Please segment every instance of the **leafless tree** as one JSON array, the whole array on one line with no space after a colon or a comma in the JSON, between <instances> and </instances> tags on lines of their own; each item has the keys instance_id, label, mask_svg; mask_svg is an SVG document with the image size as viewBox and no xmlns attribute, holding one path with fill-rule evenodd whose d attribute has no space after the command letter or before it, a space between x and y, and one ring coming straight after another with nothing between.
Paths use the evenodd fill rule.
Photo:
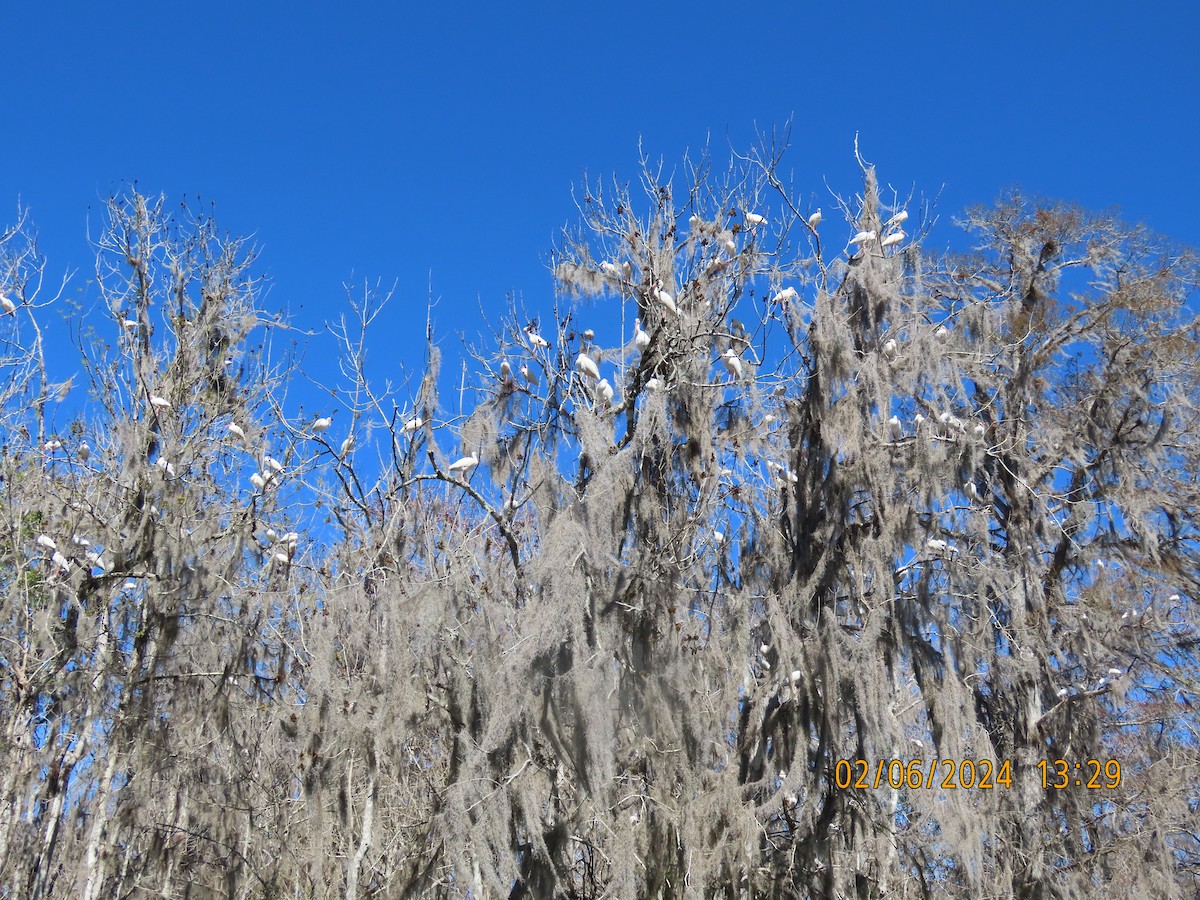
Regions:
<instances>
[{"instance_id":1,"label":"leafless tree","mask_svg":"<svg viewBox=\"0 0 1200 900\"><path fill-rule=\"evenodd\" d=\"M670 174L643 159L641 185L582 185L579 222L555 250L556 305L537 317L514 307L486 346L471 348L470 403L447 403L432 325L424 367L404 383L372 383L365 358L386 292L354 290L332 335L341 347L343 382L314 389L340 410L294 411L288 392L299 375L270 354L275 325L258 310L252 250L212 224L137 195L113 201L97 247L96 289L109 324L80 338L93 412L56 431L64 388L47 380L38 338L40 255L22 227L4 237L2 290L17 303L0 324L12 386L4 396L3 792L0 882L10 896L367 897L978 897L1193 896L1197 886L1197 477L1198 327L1187 306L1198 277L1192 252L1115 218L1013 194L963 217L968 253L932 251L930 209L882 192L866 163L860 197L825 201L824 217L783 178L783 144L767 143L719 171L707 154Z\"/></svg>"}]
</instances>

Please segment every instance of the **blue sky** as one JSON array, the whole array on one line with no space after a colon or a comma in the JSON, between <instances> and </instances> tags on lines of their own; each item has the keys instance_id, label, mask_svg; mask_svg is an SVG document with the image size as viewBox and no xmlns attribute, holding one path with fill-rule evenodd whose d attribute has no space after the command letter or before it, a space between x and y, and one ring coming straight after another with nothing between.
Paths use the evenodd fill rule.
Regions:
<instances>
[{"instance_id":1,"label":"blue sky","mask_svg":"<svg viewBox=\"0 0 1200 900\"><path fill-rule=\"evenodd\" d=\"M594 3L426 4L204 3L12 3L4 14L5 134L0 143L0 222L12 222L18 198L30 207L53 271L91 268L84 232L102 197L136 180L142 191L215 200L218 218L231 232L254 233L263 250L260 268L273 282L266 306L284 310L302 328L315 329L344 309L342 282L367 278L397 283L397 299L379 325L380 355L420 365L420 329L413 327L432 289L439 335L450 350L457 332L479 333L479 305L498 311L510 290L532 311L548 311L553 295L546 262L558 229L575 218L570 190L585 174L635 177L638 145L670 162L710 138L717 154L748 147L755 131L795 118L789 166L819 205L827 189L855 192L854 134L886 183L940 197L934 243L954 239L948 220L968 204L992 200L1006 186L1110 208L1189 244L1200 245L1197 100L1200 96L1200 7L1193 3L1029 2L987 3Z\"/></svg>"}]
</instances>

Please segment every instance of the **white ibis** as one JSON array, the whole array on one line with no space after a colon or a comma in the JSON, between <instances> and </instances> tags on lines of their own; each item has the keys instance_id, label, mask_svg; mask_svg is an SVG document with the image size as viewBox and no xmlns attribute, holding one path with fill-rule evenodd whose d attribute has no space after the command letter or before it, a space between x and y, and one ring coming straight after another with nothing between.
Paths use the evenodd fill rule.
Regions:
<instances>
[{"instance_id":1,"label":"white ibis","mask_svg":"<svg viewBox=\"0 0 1200 900\"><path fill-rule=\"evenodd\" d=\"M613 263L608 261L605 261L600 263L600 268L603 274L615 279L621 279L622 275L622 271L620 267Z\"/></svg>"},{"instance_id":2,"label":"white ibis","mask_svg":"<svg viewBox=\"0 0 1200 900\"><path fill-rule=\"evenodd\" d=\"M935 336L939 339L943 339L947 337L949 333L948 329L943 325L937 328L935 332Z\"/></svg>"},{"instance_id":3,"label":"white ibis","mask_svg":"<svg viewBox=\"0 0 1200 900\"><path fill-rule=\"evenodd\" d=\"M736 256L738 252L736 243L731 237L724 242L724 247L731 256Z\"/></svg>"},{"instance_id":4,"label":"white ibis","mask_svg":"<svg viewBox=\"0 0 1200 900\"><path fill-rule=\"evenodd\" d=\"M652 392L661 389L662 383L657 377L652 377L646 381L645 386L647 390Z\"/></svg>"},{"instance_id":5,"label":"white ibis","mask_svg":"<svg viewBox=\"0 0 1200 900\"><path fill-rule=\"evenodd\" d=\"M807 220L807 224L814 232L822 220L822 213L820 207L818 210L811 214Z\"/></svg>"},{"instance_id":6,"label":"white ibis","mask_svg":"<svg viewBox=\"0 0 1200 900\"><path fill-rule=\"evenodd\" d=\"M8 297L6 295L0 294L0 307L2 307L5 315L15 313L16 307L15 303Z\"/></svg>"},{"instance_id":7,"label":"white ibis","mask_svg":"<svg viewBox=\"0 0 1200 900\"><path fill-rule=\"evenodd\" d=\"M406 434L412 434L419 430L424 425L424 420L420 417L413 417L402 424L402 432Z\"/></svg>"},{"instance_id":8,"label":"white ibis","mask_svg":"<svg viewBox=\"0 0 1200 900\"><path fill-rule=\"evenodd\" d=\"M849 242L850 245L861 245L876 239L876 232L873 230L865 230L857 233Z\"/></svg>"},{"instance_id":9,"label":"white ibis","mask_svg":"<svg viewBox=\"0 0 1200 900\"><path fill-rule=\"evenodd\" d=\"M1061 699L1067 697L1069 693L1068 689L1064 688L1060 688L1057 692L1056 696Z\"/></svg>"},{"instance_id":10,"label":"white ibis","mask_svg":"<svg viewBox=\"0 0 1200 900\"><path fill-rule=\"evenodd\" d=\"M606 405L611 403L615 395L614 389L607 379L600 379L596 387L596 393L602 404Z\"/></svg>"},{"instance_id":11,"label":"white ibis","mask_svg":"<svg viewBox=\"0 0 1200 900\"><path fill-rule=\"evenodd\" d=\"M774 304L783 304L789 302L796 302L800 299L795 287L787 287L776 294L771 301Z\"/></svg>"},{"instance_id":12,"label":"white ibis","mask_svg":"<svg viewBox=\"0 0 1200 900\"><path fill-rule=\"evenodd\" d=\"M87 441L83 440L79 446L77 452L79 459L83 462L87 462L90 456L91 449Z\"/></svg>"},{"instance_id":13,"label":"white ibis","mask_svg":"<svg viewBox=\"0 0 1200 900\"><path fill-rule=\"evenodd\" d=\"M500 371L502 378L507 379L511 377L511 365L507 359L502 359L500 366Z\"/></svg>"},{"instance_id":14,"label":"white ibis","mask_svg":"<svg viewBox=\"0 0 1200 900\"><path fill-rule=\"evenodd\" d=\"M722 360L731 377L731 380L738 380L742 377L743 369L742 362L737 353L733 348L728 348L722 356Z\"/></svg>"},{"instance_id":15,"label":"white ibis","mask_svg":"<svg viewBox=\"0 0 1200 900\"><path fill-rule=\"evenodd\" d=\"M278 539L278 533L272 528L268 527L265 532L265 536L269 544L274 544Z\"/></svg>"},{"instance_id":16,"label":"white ibis","mask_svg":"<svg viewBox=\"0 0 1200 900\"><path fill-rule=\"evenodd\" d=\"M467 474L478 465L479 461L478 457L474 452L469 455L460 458L451 464L448 469L451 473L456 474L465 479Z\"/></svg>"},{"instance_id":17,"label":"white ibis","mask_svg":"<svg viewBox=\"0 0 1200 900\"><path fill-rule=\"evenodd\" d=\"M965 482L964 489L969 498L975 501L979 499L979 493L977 485L973 481Z\"/></svg>"},{"instance_id":18,"label":"white ibis","mask_svg":"<svg viewBox=\"0 0 1200 900\"><path fill-rule=\"evenodd\" d=\"M893 358L897 355L898 349L898 343L893 337L884 343L882 349L886 357Z\"/></svg>"},{"instance_id":19,"label":"white ibis","mask_svg":"<svg viewBox=\"0 0 1200 900\"><path fill-rule=\"evenodd\" d=\"M344 457L355 448L355 439L352 433L344 440L340 446L339 452L339 456Z\"/></svg>"},{"instance_id":20,"label":"white ibis","mask_svg":"<svg viewBox=\"0 0 1200 900\"><path fill-rule=\"evenodd\" d=\"M311 427L313 434L320 434L326 431L332 424L332 416L317 418L313 423Z\"/></svg>"},{"instance_id":21,"label":"white ibis","mask_svg":"<svg viewBox=\"0 0 1200 900\"><path fill-rule=\"evenodd\" d=\"M634 343L639 352L645 351L648 347L651 339L647 332L640 326L640 318L635 320L635 330Z\"/></svg>"},{"instance_id":22,"label":"white ibis","mask_svg":"<svg viewBox=\"0 0 1200 900\"><path fill-rule=\"evenodd\" d=\"M176 478L176 470L172 463L165 458L160 456L155 460L155 465L166 473L169 478Z\"/></svg>"},{"instance_id":23,"label":"white ibis","mask_svg":"<svg viewBox=\"0 0 1200 900\"><path fill-rule=\"evenodd\" d=\"M747 212L744 217L745 221L749 227L754 228L765 223L766 219L764 216L754 213Z\"/></svg>"},{"instance_id":24,"label":"white ibis","mask_svg":"<svg viewBox=\"0 0 1200 900\"><path fill-rule=\"evenodd\" d=\"M245 440L245 434L243 429L235 423L228 423L227 432L240 440Z\"/></svg>"},{"instance_id":25,"label":"white ibis","mask_svg":"<svg viewBox=\"0 0 1200 900\"><path fill-rule=\"evenodd\" d=\"M668 310L674 315L678 315L678 310L673 297L670 293L660 288L655 288L654 293L655 297L662 306Z\"/></svg>"},{"instance_id":26,"label":"white ibis","mask_svg":"<svg viewBox=\"0 0 1200 900\"><path fill-rule=\"evenodd\" d=\"M892 216L883 226L885 229L899 225L907 220L909 216L907 210L901 210L901 211Z\"/></svg>"},{"instance_id":27,"label":"white ibis","mask_svg":"<svg viewBox=\"0 0 1200 900\"><path fill-rule=\"evenodd\" d=\"M171 402L160 396L154 395L150 395L149 400L150 404L157 409L171 409Z\"/></svg>"},{"instance_id":28,"label":"white ibis","mask_svg":"<svg viewBox=\"0 0 1200 900\"><path fill-rule=\"evenodd\" d=\"M264 455L262 459L265 467L270 469L276 473L282 472L284 468L283 464L275 458L269 455Z\"/></svg>"},{"instance_id":29,"label":"white ibis","mask_svg":"<svg viewBox=\"0 0 1200 900\"><path fill-rule=\"evenodd\" d=\"M534 350L543 349L548 349L550 345L548 341L535 331L532 324L525 329L528 342Z\"/></svg>"},{"instance_id":30,"label":"white ibis","mask_svg":"<svg viewBox=\"0 0 1200 900\"><path fill-rule=\"evenodd\" d=\"M898 416L894 415L888 420L889 430L890 434L893 440L899 440L903 435L902 424Z\"/></svg>"},{"instance_id":31,"label":"white ibis","mask_svg":"<svg viewBox=\"0 0 1200 900\"><path fill-rule=\"evenodd\" d=\"M529 385L534 386L538 385L538 377L536 371L527 364L522 364L520 371L523 378Z\"/></svg>"},{"instance_id":32,"label":"white ibis","mask_svg":"<svg viewBox=\"0 0 1200 900\"><path fill-rule=\"evenodd\" d=\"M576 366L580 373L594 381L599 379L600 375L597 364L585 353L581 352L576 359Z\"/></svg>"},{"instance_id":33,"label":"white ibis","mask_svg":"<svg viewBox=\"0 0 1200 900\"><path fill-rule=\"evenodd\" d=\"M260 473L256 472L251 474L249 481L256 490L261 491L265 490L267 484L266 480Z\"/></svg>"},{"instance_id":34,"label":"white ibis","mask_svg":"<svg viewBox=\"0 0 1200 900\"><path fill-rule=\"evenodd\" d=\"M903 230L898 230L884 237L881 243L881 247L885 248L893 246L903 241L907 236Z\"/></svg>"},{"instance_id":35,"label":"white ibis","mask_svg":"<svg viewBox=\"0 0 1200 900\"><path fill-rule=\"evenodd\" d=\"M290 556L285 551L277 551L273 557L275 561L285 565L291 562Z\"/></svg>"},{"instance_id":36,"label":"white ibis","mask_svg":"<svg viewBox=\"0 0 1200 900\"><path fill-rule=\"evenodd\" d=\"M778 418L772 414L768 414L763 417L763 423L765 426L769 426L774 423Z\"/></svg>"},{"instance_id":37,"label":"white ibis","mask_svg":"<svg viewBox=\"0 0 1200 900\"><path fill-rule=\"evenodd\" d=\"M69 560L59 551L54 551L51 558L53 563L61 570L65 572L69 570Z\"/></svg>"},{"instance_id":38,"label":"white ibis","mask_svg":"<svg viewBox=\"0 0 1200 900\"><path fill-rule=\"evenodd\" d=\"M124 319L122 322L122 327L129 331L131 331L137 328L139 324L137 320L131 319Z\"/></svg>"},{"instance_id":39,"label":"white ibis","mask_svg":"<svg viewBox=\"0 0 1200 900\"><path fill-rule=\"evenodd\" d=\"M948 549L948 544L945 540L939 539L927 539L925 546L928 551L941 555L945 555Z\"/></svg>"},{"instance_id":40,"label":"white ibis","mask_svg":"<svg viewBox=\"0 0 1200 900\"><path fill-rule=\"evenodd\" d=\"M594 340L595 335L594 330L589 328L590 329L586 329L582 332L582 336L585 340L590 342Z\"/></svg>"},{"instance_id":41,"label":"white ibis","mask_svg":"<svg viewBox=\"0 0 1200 900\"><path fill-rule=\"evenodd\" d=\"M41 533L36 540L36 542L39 546L52 551L57 550L57 545L55 541L47 535Z\"/></svg>"},{"instance_id":42,"label":"white ibis","mask_svg":"<svg viewBox=\"0 0 1200 900\"><path fill-rule=\"evenodd\" d=\"M61 441L56 439L46 442L43 446L43 450L48 453L53 453L61 449L63 445Z\"/></svg>"}]
</instances>

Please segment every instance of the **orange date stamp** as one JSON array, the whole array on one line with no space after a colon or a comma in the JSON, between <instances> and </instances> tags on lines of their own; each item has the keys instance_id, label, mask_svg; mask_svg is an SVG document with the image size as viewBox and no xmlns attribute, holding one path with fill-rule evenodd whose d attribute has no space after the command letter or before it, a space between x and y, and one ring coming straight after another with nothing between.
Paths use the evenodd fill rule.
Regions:
<instances>
[{"instance_id":1,"label":"orange date stamp","mask_svg":"<svg viewBox=\"0 0 1200 900\"><path fill-rule=\"evenodd\" d=\"M971 759L890 759L839 759L834 766L834 783L840 789L900 789L983 790L1008 789L1012 788L1014 767L1011 760ZM1044 790L1062 790L1070 787L1113 790L1121 785L1122 773L1120 761L1089 759L1076 762L1057 759L1040 761L1033 768Z\"/></svg>"}]
</instances>

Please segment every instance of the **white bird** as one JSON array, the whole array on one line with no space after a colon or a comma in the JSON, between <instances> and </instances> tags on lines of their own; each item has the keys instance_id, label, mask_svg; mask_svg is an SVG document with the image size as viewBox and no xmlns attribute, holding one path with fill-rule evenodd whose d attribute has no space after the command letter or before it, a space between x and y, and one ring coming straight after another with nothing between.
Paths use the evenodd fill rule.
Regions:
<instances>
[{"instance_id":1,"label":"white bird","mask_svg":"<svg viewBox=\"0 0 1200 900\"><path fill-rule=\"evenodd\" d=\"M861 245L873 240L876 238L876 232L873 230L865 230L857 233L849 242L850 245Z\"/></svg>"},{"instance_id":2,"label":"white bird","mask_svg":"<svg viewBox=\"0 0 1200 900\"><path fill-rule=\"evenodd\" d=\"M0 294L0 307L2 307L5 314L10 314L15 312L16 306L14 302L8 297L6 295Z\"/></svg>"},{"instance_id":3,"label":"white bird","mask_svg":"<svg viewBox=\"0 0 1200 900\"><path fill-rule=\"evenodd\" d=\"M742 362L737 353L733 348L728 348L721 358L730 375L732 380L739 380L742 376L743 371Z\"/></svg>"},{"instance_id":4,"label":"white bird","mask_svg":"<svg viewBox=\"0 0 1200 900\"><path fill-rule=\"evenodd\" d=\"M502 378L507 379L511 376L511 365L507 359L502 359L500 366L500 371Z\"/></svg>"},{"instance_id":5,"label":"white bird","mask_svg":"<svg viewBox=\"0 0 1200 900\"><path fill-rule=\"evenodd\" d=\"M898 416L894 415L888 419L889 431L893 440L897 440L901 438L903 433L902 428L902 424Z\"/></svg>"},{"instance_id":6,"label":"white bird","mask_svg":"<svg viewBox=\"0 0 1200 900\"><path fill-rule=\"evenodd\" d=\"M82 441L77 451L78 456L82 462L87 462L90 456L91 448L86 440Z\"/></svg>"},{"instance_id":7,"label":"white bird","mask_svg":"<svg viewBox=\"0 0 1200 900\"><path fill-rule=\"evenodd\" d=\"M55 551L52 555L51 559L56 566L63 571L67 571L69 568L69 560L59 551Z\"/></svg>"},{"instance_id":8,"label":"white bird","mask_svg":"<svg viewBox=\"0 0 1200 900\"><path fill-rule=\"evenodd\" d=\"M788 302L797 302L799 298L798 294L794 287L788 287L778 292L770 301L774 304L782 304Z\"/></svg>"},{"instance_id":9,"label":"white bird","mask_svg":"<svg viewBox=\"0 0 1200 900\"><path fill-rule=\"evenodd\" d=\"M646 331L640 326L640 318L635 320L635 329L634 344L639 351L643 351L650 345L650 337Z\"/></svg>"},{"instance_id":10,"label":"white bird","mask_svg":"<svg viewBox=\"0 0 1200 900\"><path fill-rule=\"evenodd\" d=\"M881 247L886 248L897 244L904 240L907 236L903 230L899 230L886 236L885 236L881 242Z\"/></svg>"},{"instance_id":11,"label":"white bird","mask_svg":"<svg viewBox=\"0 0 1200 900\"><path fill-rule=\"evenodd\" d=\"M723 543L725 538L724 532L720 530L714 530L713 535L714 541L718 544Z\"/></svg>"},{"instance_id":12,"label":"white bird","mask_svg":"<svg viewBox=\"0 0 1200 900\"><path fill-rule=\"evenodd\" d=\"M130 330L136 329L138 326L138 321L133 319L125 319L122 321L122 325L125 329Z\"/></svg>"},{"instance_id":13,"label":"white bird","mask_svg":"<svg viewBox=\"0 0 1200 900\"><path fill-rule=\"evenodd\" d=\"M57 545L55 541L47 535L41 533L36 540L36 542L39 546L52 551L57 550Z\"/></svg>"},{"instance_id":14,"label":"white bird","mask_svg":"<svg viewBox=\"0 0 1200 900\"><path fill-rule=\"evenodd\" d=\"M753 228L763 224L766 220L764 216L758 214L747 212L744 217L747 225Z\"/></svg>"},{"instance_id":15,"label":"white bird","mask_svg":"<svg viewBox=\"0 0 1200 900\"><path fill-rule=\"evenodd\" d=\"M467 473L480 463L478 457L474 452L469 455L462 457L451 464L448 468L451 473L459 474L465 479Z\"/></svg>"},{"instance_id":16,"label":"white bird","mask_svg":"<svg viewBox=\"0 0 1200 900\"><path fill-rule=\"evenodd\" d=\"M315 420L311 426L313 434L320 434L327 430L332 425L332 416L328 417L322 417Z\"/></svg>"},{"instance_id":17,"label":"white bird","mask_svg":"<svg viewBox=\"0 0 1200 900\"><path fill-rule=\"evenodd\" d=\"M622 276L622 271L620 267L609 261L603 261L600 265L601 271L606 275L619 280Z\"/></svg>"},{"instance_id":18,"label":"white bird","mask_svg":"<svg viewBox=\"0 0 1200 900\"><path fill-rule=\"evenodd\" d=\"M262 459L265 466L277 473L282 472L284 468L282 463L270 455L264 455Z\"/></svg>"},{"instance_id":19,"label":"white bird","mask_svg":"<svg viewBox=\"0 0 1200 900\"><path fill-rule=\"evenodd\" d=\"M615 396L614 389L607 379L600 379L596 387L597 396L599 397L603 404L610 404Z\"/></svg>"},{"instance_id":20,"label":"white bird","mask_svg":"<svg viewBox=\"0 0 1200 900\"><path fill-rule=\"evenodd\" d=\"M246 437L242 428L235 423L232 422L228 424L227 429L228 433L243 441Z\"/></svg>"},{"instance_id":21,"label":"white bird","mask_svg":"<svg viewBox=\"0 0 1200 900\"><path fill-rule=\"evenodd\" d=\"M43 446L43 450L48 453L53 453L63 448L60 440L55 439L45 443Z\"/></svg>"},{"instance_id":22,"label":"white bird","mask_svg":"<svg viewBox=\"0 0 1200 900\"><path fill-rule=\"evenodd\" d=\"M945 540L937 539L928 539L925 546L928 551L939 554L945 554L948 549L948 544Z\"/></svg>"},{"instance_id":23,"label":"white bird","mask_svg":"<svg viewBox=\"0 0 1200 900\"><path fill-rule=\"evenodd\" d=\"M808 226L812 229L815 230L822 220L822 213L820 207L818 210L810 215L807 221Z\"/></svg>"},{"instance_id":24,"label":"white bird","mask_svg":"<svg viewBox=\"0 0 1200 900\"><path fill-rule=\"evenodd\" d=\"M268 527L265 532L265 536L268 542L272 544L276 542L278 538L277 532L272 528Z\"/></svg>"},{"instance_id":25,"label":"white bird","mask_svg":"<svg viewBox=\"0 0 1200 900\"><path fill-rule=\"evenodd\" d=\"M171 409L171 402L160 396L150 394L149 401L152 406L159 409Z\"/></svg>"},{"instance_id":26,"label":"white bird","mask_svg":"<svg viewBox=\"0 0 1200 900\"><path fill-rule=\"evenodd\" d=\"M536 371L527 364L521 364L520 372L525 381L532 386L536 386L538 383L538 377Z\"/></svg>"},{"instance_id":27,"label":"white bird","mask_svg":"<svg viewBox=\"0 0 1200 900\"><path fill-rule=\"evenodd\" d=\"M769 426L775 422L777 417L772 414L768 414L763 417L763 423L765 426Z\"/></svg>"},{"instance_id":28,"label":"white bird","mask_svg":"<svg viewBox=\"0 0 1200 900\"><path fill-rule=\"evenodd\" d=\"M406 434L411 434L419 430L424 425L424 420L420 417L415 417L405 421L402 427L402 432Z\"/></svg>"},{"instance_id":29,"label":"white bird","mask_svg":"<svg viewBox=\"0 0 1200 900\"><path fill-rule=\"evenodd\" d=\"M964 484L964 489L967 495L973 500L979 500L979 492L977 486L972 480Z\"/></svg>"},{"instance_id":30,"label":"white bird","mask_svg":"<svg viewBox=\"0 0 1200 900\"><path fill-rule=\"evenodd\" d=\"M935 332L935 336L939 339L943 339L947 336L949 332L947 328L943 325L944 326L939 326Z\"/></svg>"},{"instance_id":31,"label":"white bird","mask_svg":"<svg viewBox=\"0 0 1200 900\"><path fill-rule=\"evenodd\" d=\"M894 358L896 356L898 349L898 342L893 338L889 338L884 344L882 348L884 354L890 358Z\"/></svg>"},{"instance_id":32,"label":"white bird","mask_svg":"<svg viewBox=\"0 0 1200 900\"><path fill-rule=\"evenodd\" d=\"M645 388L649 391L656 391L660 389L662 385L660 380L656 377L652 377L646 381Z\"/></svg>"},{"instance_id":33,"label":"white bird","mask_svg":"<svg viewBox=\"0 0 1200 900\"><path fill-rule=\"evenodd\" d=\"M176 477L176 471L174 466L164 457L161 456L156 459L155 464L158 468L162 469L170 478Z\"/></svg>"},{"instance_id":34,"label":"white bird","mask_svg":"<svg viewBox=\"0 0 1200 900\"><path fill-rule=\"evenodd\" d=\"M1109 675L1114 676L1120 676L1122 673L1119 668L1112 667L1107 670Z\"/></svg>"},{"instance_id":35,"label":"white bird","mask_svg":"<svg viewBox=\"0 0 1200 900\"><path fill-rule=\"evenodd\" d=\"M550 345L548 341L543 338L534 330L532 324L525 329L526 336L529 343L533 349L548 349Z\"/></svg>"},{"instance_id":36,"label":"white bird","mask_svg":"<svg viewBox=\"0 0 1200 900\"><path fill-rule=\"evenodd\" d=\"M355 439L352 433L341 444L339 452L339 456L344 457L355 448Z\"/></svg>"},{"instance_id":37,"label":"white bird","mask_svg":"<svg viewBox=\"0 0 1200 900\"><path fill-rule=\"evenodd\" d=\"M275 561L284 564L288 564L292 560L286 552L280 551L275 553L273 557Z\"/></svg>"},{"instance_id":38,"label":"white bird","mask_svg":"<svg viewBox=\"0 0 1200 900\"><path fill-rule=\"evenodd\" d=\"M599 379L600 375L597 364L585 353L581 352L578 356L576 362L576 366L580 373L594 380Z\"/></svg>"},{"instance_id":39,"label":"white bird","mask_svg":"<svg viewBox=\"0 0 1200 900\"><path fill-rule=\"evenodd\" d=\"M267 482L257 471L250 476L249 480L255 489L259 491L265 490Z\"/></svg>"},{"instance_id":40,"label":"white bird","mask_svg":"<svg viewBox=\"0 0 1200 900\"><path fill-rule=\"evenodd\" d=\"M901 210L901 211L892 216L884 225L884 229L899 225L907 220L909 216L907 210Z\"/></svg>"},{"instance_id":41,"label":"white bird","mask_svg":"<svg viewBox=\"0 0 1200 900\"><path fill-rule=\"evenodd\" d=\"M914 423L918 430L921 426L925 421L925 417L921 414L917 413L914 417Z\"/></svg>"},{"instance_id":42,"label":"white bird","mask_svg":"<svg viewBox=\"0 0 1200 900\"><path fill-rule=\"evenodd\" d=\"M724 242L725 249L732 256L736 256L738 252L736 243L731 237Z\"/></svg>"},{"instance_id":43,"label":"white bird","mask_svg":"<svg viewBox=\"0 0 1200 900\"><path fill-rule=\"evenodd\" d=\"M974 426L973 431L974 435L977 439L981 439L985 436L986 430L985 426L982 423L978 423Z\"/></svg>"},{"instance_id":44,"label":"white bird","mask_svg":"<svg viewBox=\"0 0 1200 900\"><path fill-rule=\"evenodd\" d=\"M1063 698L1067 697L1069 692L1066 688L1060 688L1057 692L1057 698Z\"/></svg>"},{"instance_id":45,"label":"white bird","mask_svg":"<svg viewBox=\"0 0 1200 900\"><path fill-rule=\"evenodd\" d=\"M654 293L655 297L659 302L663 306L673 314L678 316L678 310L674 300L671 294L660 288L655 288Z\"/></svg>"}]
</instances>

